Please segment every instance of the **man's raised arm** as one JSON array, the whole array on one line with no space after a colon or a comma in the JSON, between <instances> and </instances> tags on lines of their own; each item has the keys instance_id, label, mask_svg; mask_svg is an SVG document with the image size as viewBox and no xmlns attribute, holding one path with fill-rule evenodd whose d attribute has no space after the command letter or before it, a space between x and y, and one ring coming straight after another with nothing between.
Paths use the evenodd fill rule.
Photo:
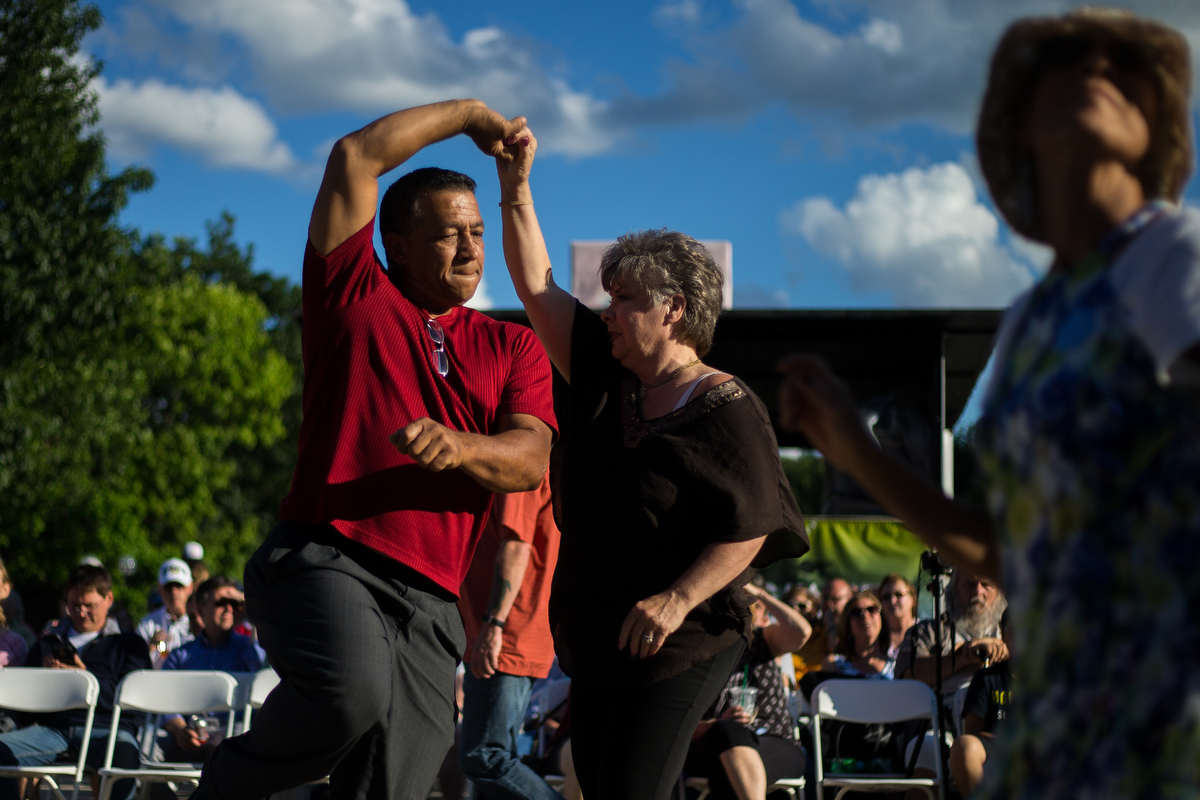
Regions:
<instances>
[{"instance_id":1,"label":"man's raised arm","mask_svg":"<svg viewBox=\"0 0 1200 800\"><path fill-rule=\"evenodd\" d=\"M484 153L499 158L508 158L502 140L525 127L524 117L507 120L478 100L454 100L408 109L389 114L338 140L331 152L310 220L309 237L314 248L325 256L365 225L375 214L378 201L378 178L406 161L422 148L461 133L469 136Z\"/></svg>"}]
</instances>

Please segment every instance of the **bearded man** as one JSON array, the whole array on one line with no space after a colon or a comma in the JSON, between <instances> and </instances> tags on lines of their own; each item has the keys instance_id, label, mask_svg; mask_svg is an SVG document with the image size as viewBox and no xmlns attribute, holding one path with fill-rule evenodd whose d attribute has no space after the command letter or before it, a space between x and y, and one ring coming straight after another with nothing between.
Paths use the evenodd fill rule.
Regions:
<instances>
[{"instance_id":1,"label":"bearded man","mask_svg":"<svg viewBox=\"0 0 1200 800\"><path fill-rule=\"evenodd\" d=\"M947 608L941 624L942 695L951 699L959 687L968 684L975 672L987 663L995 663L1009 659L1008 649L1002 639L1000 622L1008 602L997 586L989 580L955 571L950 579L946 592ZM921 620L907 631L897 658L897 677L918 679L935 689L937 662L937 632L935 620Z\"/></svg>"}]
</instances>

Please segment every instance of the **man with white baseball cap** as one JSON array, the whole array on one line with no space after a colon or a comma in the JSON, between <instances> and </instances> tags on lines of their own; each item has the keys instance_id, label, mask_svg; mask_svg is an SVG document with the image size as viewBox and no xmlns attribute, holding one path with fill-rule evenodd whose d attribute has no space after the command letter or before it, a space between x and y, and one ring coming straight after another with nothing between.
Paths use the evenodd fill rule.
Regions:
<instances>
[{"instance_id":1,"label":"man with white baseball cap","mask_svg":"<svg viewBox=\"0 0 1200 800\"><path fill-rule=\"evenodd\" d=\"M160 567L158 578L159 590L163 605L143 618L137 628L137 633L148 643L154 668L160 669L169 652L194 639L185 607L193 589L192 573L186 562L178 558L168 558Z\"/></svg>"}]
</instances>

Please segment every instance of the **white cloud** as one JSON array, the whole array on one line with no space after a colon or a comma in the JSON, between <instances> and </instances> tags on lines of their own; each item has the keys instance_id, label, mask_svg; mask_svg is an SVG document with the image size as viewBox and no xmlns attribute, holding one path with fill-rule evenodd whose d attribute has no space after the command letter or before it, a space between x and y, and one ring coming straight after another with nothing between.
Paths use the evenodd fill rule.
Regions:
<instances>
[{"instance_id":1,"label":"white cloud","mask_svg":"<svg viewBox=\"0 0 1200 800\"><path fill-rule=\"evenodd\" d=\"M99 77L93 84L98 94L102 128L107 137L110 150L116 157L143 158L155 144L165 144L199 154L214 166L282 173L293 169L298 165L287 144L279 140L277 128L260 104L243 96L231 87L189 89L150 80L138 85L124 79L111 84Z\"/></svg>"},{"instance_id":2,"label":"white cloud","mask_svg":"<svg viewBox=\"0 0 1200 800\"><path fill-rule=\"evenodd\" d=\"M895 174L866 176L860 180L854 197L841 210L825 197L806 198L782 214L781 223L786 233L800 234L814 250L841 263L853 287L861 291L886 291L900 306L1004 306L1032 282L1034 273L1023 249L1020 254L1000 241L1000 220L979 200L970 175L960 164L949 162L922 169L914 168Z\"/></svg>"},{"instance_id":3,"label":"white cloud","mask_svg":"<svg viewBox=\"0 0 1200 800\"><path fill-rule=\"evenodd\" d=\"M673 124L712 119L742 119L778 101L799 113L831 116L873 126L923 121L961 134L972 130L991 51L1008 24L1021 16L1057 14L1095 0L1010 0L1004 3L969 0L832 0L803 4L811 10L802 11L793 0L740 0L740 18L727 28L697 32L690 43L692 60L667 65L668 89L654 97L625 96L613 102L612 119L626 125ZM1130 0L1122 5L1178 27L1196 49L1200 44L1200 3L1186 1ZM848 29L844 20L862 15L868 21ZM838 23L827 25L817 13Z\"/></svg>"},{"instance_id":4,"label":"white cloud","mask_svg":"<svg viewBox=\"0 0 1200 800\"><path fill-rule=\"evenodd\" d=\"M678 0L674 2L665 2L655 12L655 19L662 24L680 23L693 24L700 20L702 8L698 0Z\"/></svg>"},{"instance_id":5,"label":"white cloud","mask_svg":"<svg viewBox=\"0 0 1200 800\"><path fill-rule=\"evenodd\" d=\"M615 135L598 124L607 105L590 94L572 89L565 80L547 72L538 61L535 45L493 26L471 30L456 43L435 14L416 15L403 0L211 0L199 4L190 0L158 0L160 4L199 33L231 36L245 47L251 70L273 108L283 112L343 110L374 114L455 97L477 97L507 116L526 115L545 150L586 157L609 149Z\"/></svg>"}]
</instances>

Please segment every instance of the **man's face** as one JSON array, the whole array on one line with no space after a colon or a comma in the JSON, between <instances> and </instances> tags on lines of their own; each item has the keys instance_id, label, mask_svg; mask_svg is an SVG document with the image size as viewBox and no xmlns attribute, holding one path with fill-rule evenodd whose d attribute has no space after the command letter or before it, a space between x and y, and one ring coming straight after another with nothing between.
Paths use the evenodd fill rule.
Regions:
<instances>
[{"instance_id":1,"label":"man's face","mask_svg":"<svg viewBox=\"0 0 1200 800\"><path fill-rule=\"evenodd\" d=\"M192 592L192 584L185 585L175 582L159 584L160 594L169 613L175 618L180 618L185 613L187 601Z\"/></svg>"},{"instance_id":2,"label":"man's face","mask_svg":"<svg viewBox=\"0 0 1200 800\"><path fill-rule=\"evenodd\" d=\"M852 596L853 592L848 582L842 579L834 579L825 585L823 593L823 608L831 618L838 617Z\"/></svg>"},{"instance_id":3,"label":"man's face","mask_svg":"<svg viewBox=\"0 0 1200 800\"><path fill-rule=\"evenodd\" d=\"M991 609L1000 595L998 587L984 579L964 575L960 577L957 589L961 606L969 615L976 615Z\"/></svg>"},{"instance_id":4,"label":"man's face","mask_svg":"<svg viewBox=\"0 0 1200 800\"><path fill-rule=\"evenodd\" d=\"M113 596L110 590L106 595L101 595L94 590L81 591L73 589L67 593L67 614L75 631L82 633L90 633L102 630L107 620L107 614L113 602Z\"/></svg>"},{"instance_id":5,"label":"man's face","mask_svg":"<svg viewBox=\"0 0 1200 800\"><path fill-rule=\"evenodd\" d=\"M200 615L204 631L227 633L232 630L235 624L235 612L244 606L244 598L242 593L232 586L224 586L215 590L212 595L202 600L199 606Z\"/></svg>"},{"instance_id":6,"label":"man's face","mask_svg":"<svg viewBox=\"0 0 1200 800\"><path fill-rule=\"evenodd\" d=\"M439 191L422 196L419 202L420 212L407 235L389 233L384 235L384 244L390 259L400 273L392 277L411 300L432 313L441 313L472 299L481 279L484 262L483 222L474 194L464 191Z\"/></svg>"}]
</instances>

